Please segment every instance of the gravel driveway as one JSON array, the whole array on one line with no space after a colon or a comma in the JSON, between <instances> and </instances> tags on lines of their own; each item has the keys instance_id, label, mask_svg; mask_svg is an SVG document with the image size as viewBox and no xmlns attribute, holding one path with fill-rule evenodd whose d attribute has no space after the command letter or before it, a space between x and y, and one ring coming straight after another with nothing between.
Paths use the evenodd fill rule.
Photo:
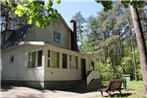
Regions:
<instances>
[{"instance_id":1,"label":"gravel driveway","mask_svg":"<svg viewBox=\"0 0 147 98\"><path fill-rule=\"evenodd\" d=\"M2 85L1 92L0 92L2 96L2 98L102 98L100 92L94 91L83 91L79 89L79 90L68 91L54 90L40 90L27 87L12 86L8 85L10 86L6 85Z\"/></svg>"}]
</instances>

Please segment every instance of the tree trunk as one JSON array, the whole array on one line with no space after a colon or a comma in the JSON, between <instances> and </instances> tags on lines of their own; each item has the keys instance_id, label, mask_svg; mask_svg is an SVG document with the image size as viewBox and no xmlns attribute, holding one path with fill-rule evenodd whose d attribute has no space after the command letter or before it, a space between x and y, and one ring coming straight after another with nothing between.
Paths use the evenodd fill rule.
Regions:
<instances>
[{"instance_id":1,"label":"tree trunk","mask_svg":"<svg viewBox=\"0 0 147 98\"><path fill-rule=\"evenodd\" d=\"M135 44L133 38L134 34L132 32L131 27L130 27L129 28L130 34L131 48L133 57L132 55L133 58L132 61L134 69L133 72L134 70L134 78L137 82L138 79L137 74L137 67L136 62L135 49ZM131 26L131 21L130 18L128 22L129 24Z\"/></svg>"},{"instance_id":2,"label":"tree trunk","mask_svg":"<svg viewBox=\"0 0 147 98\"><path fill-rule=\"evenodd\" d=\"M131 29L130 32L130 37L132 50L133 56L133 61L132 59L134 70L134 78L137 82L138 79L137 78L137 71L136 60L135 51L135 47L133 37Z\"/></svg>"},{"instance_id":3,"label":"tree trunk","mask_svg":"<svg viewBox=\"0 0 147 98\"><path fill-rule=\"evenodd\" d=\"M133 21L135 31L138 45L140 57L140 61L142 68L142 72L144 84L144 91L146 95L147 93L147 52L145 43L145 39L144 38L142 29L140 21L138 12L137 8L134 8L134 7L130 5L130 9Z\"/></svg>"}]
</instances>

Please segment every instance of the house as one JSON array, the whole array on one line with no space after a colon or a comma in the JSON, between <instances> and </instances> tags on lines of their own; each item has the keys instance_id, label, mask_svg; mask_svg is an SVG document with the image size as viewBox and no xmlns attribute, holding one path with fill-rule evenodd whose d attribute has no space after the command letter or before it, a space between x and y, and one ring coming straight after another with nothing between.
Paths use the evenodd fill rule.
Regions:
<instances>
[{"instance_id":1,"label":"house","mask_svg":"<svg viewBox=\"0 0 147 98\"><path fill-rule=\"evenodd\" d=\"M100 77L99 71L97 70L96 69L95 59L92 54L85 54L79 53L77 45L76 30L76 22L72 20L71 23L71 28L68 27L68 26L60 14L58 14L58 19L53 19L48 27L44 29L37 27L34 25L26 25L14 31L5 31L1 33L2 37L2 42L1 47L2 51L2 73L1 71L2 78L2 82L21 84L37 88L62 89L63 87L63 89L75 87L82 84L85 86L94 85L91 83L98 83L94 87L98 86L99 81Z\"/></svg>"}]
</instances>

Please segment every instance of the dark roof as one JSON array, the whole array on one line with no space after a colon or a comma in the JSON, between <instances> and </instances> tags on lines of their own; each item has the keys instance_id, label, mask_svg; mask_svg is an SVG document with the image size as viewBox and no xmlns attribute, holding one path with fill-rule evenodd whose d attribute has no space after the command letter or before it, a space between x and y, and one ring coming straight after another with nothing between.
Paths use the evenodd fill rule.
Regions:
<instances>
[{"instance_id":1,"label":"dark roof","mask_svg":"<svg viewBox=\"0 0 147 98\"><path fill-rule=\"evenodd\" d=\"M7 31L14 32L14 30L10 30L9 29L1 31L1 34L7 32Z\"/></svg>"},{"instance_id":2,"label":"dark roof","mask_svg":"<svg viewBox=\"0 0 147 98\"><path fill-rule=\"evenodd\" d=\"M2 49L8 48L18 43L24 39L26 34L29 32L27 32L28 30L29 29L33 26L28 24L16 30L14 30L14 31L6 41L2 43L1 48Z\"/></svg>"}]
</instances>

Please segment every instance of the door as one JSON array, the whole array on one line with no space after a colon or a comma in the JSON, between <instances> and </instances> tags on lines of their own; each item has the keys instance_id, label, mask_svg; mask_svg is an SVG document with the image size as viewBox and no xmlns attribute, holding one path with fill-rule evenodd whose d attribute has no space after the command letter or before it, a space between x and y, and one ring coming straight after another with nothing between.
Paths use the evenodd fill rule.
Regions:
<instances>
[{"instance_id":1,"label":"door","mask_svg":"<svg viewBox=\"0 0 147 98\"><path fill-rule=\"evenodd\" d=\"M81 78L82 80L86 79L86 60L82 58L81 61Z\"/></svg>"}]
</instances>

